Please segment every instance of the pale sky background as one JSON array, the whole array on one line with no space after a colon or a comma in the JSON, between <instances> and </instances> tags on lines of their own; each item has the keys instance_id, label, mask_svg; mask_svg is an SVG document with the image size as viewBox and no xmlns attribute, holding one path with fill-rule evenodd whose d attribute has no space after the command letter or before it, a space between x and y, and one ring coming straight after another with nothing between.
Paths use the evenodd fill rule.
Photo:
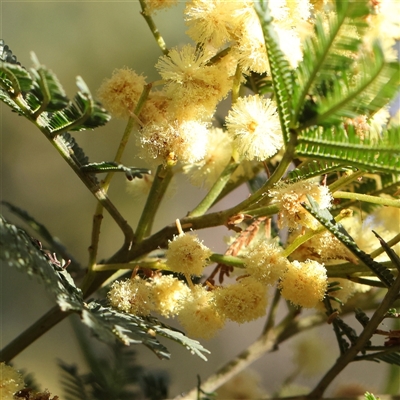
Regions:
<instances>
[{"instance_id":1,"label":"pale sky background","mask_svg":"<svg viewBox=\"0 0 400 400\"><path fill-rule=\"evenodd\" d=\"M30 52L34 51L40 61L55 72L70 98L75 95L75 77L80 74L94 94L104 78L110 77L113 69L127 66L147 76L149 81L158 78L153 67L161 53L141 15L138 1L20 1L1 1L0 35L25 67L31 67ZM95 200L43 136L32 124L1 106L1 198L27 211L57 236L82 263L86 262ZM196 374L200 374L203 380L218 367L246 348L260 333L265 320L261 320L240 326L231 323L214 339L202 342L212 353L206 363L173 342L162 340L172 353L171 361L159 361L147 348L136 346L138 362L153 369L167 369L171 380L171 396L195 386L197 382ZM0 273L2 318L1 323L1 348L53 306L53 302L43 287L20 273L3 266ZM59 384L60 371L56 366L56 359L60 358L66 362L81 364L82 360L69 321L65 320L15 359L15 366L34 373L40 383L55 395L63 396ZM106 127L91 131L74 133L73 135L92 161L112 160L124 128L124 121L113 120ZM157 216L155 230L183 215L198 203L204 192L190 187L181 176L174 184L174 194L168 198ZM253 365L260 373L264 388L271 394L292 370L289 342L283 345L279 351L265 356ZM357 382L374 392L382 390L385 365L366 362L349 366L333 383L331 391L341 383ZM176 8L158 13L155 20L169 47L188 42L182 17L183 3ZM115 178L110 194L112 199L131 224L135 226L143 204L126 193L124 178L122 174ZM100 257L107 257L120 247L122 237L114 223L107 217L103 223ZM215 251L223 251L223 236L230 234L225 228L217 228L214 233L202 232L205 242ZM319 330L318 337L326 341L326 349L333 361L338 355L332 329ZM142 166L135 157L135 147L131 142L123 159L126 164ZM235 192L233 201L237 202L248 194L245 188ZM310 378L299 382L313 387L318 378ZM4 208L3 214L14 223L21 223ZM176 321L168 321L171 325L179 327ZM221 207L229 207L226 201Z\"/></svg>"}]
</instances>

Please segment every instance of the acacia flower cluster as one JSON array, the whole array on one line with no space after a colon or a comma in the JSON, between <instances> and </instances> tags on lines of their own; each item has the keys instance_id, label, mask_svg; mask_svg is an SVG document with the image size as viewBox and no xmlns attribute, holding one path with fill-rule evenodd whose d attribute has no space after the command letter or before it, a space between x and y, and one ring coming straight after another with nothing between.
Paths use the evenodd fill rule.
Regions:
<instances>
[{"instance_id":1,"label":"acacia flower cluster","mask_svg":"<svg viewBox=\"0 0 400 400\"><path fill-rule=\"evenodd\" d=\"M25 387L24 379L20 373L12 367L2 362L0 365L0 398L6 400L14 400L14 394Z\"/></svg>"},{"instance_id":2,"label":"acacia flower cluster","mask_svg":"<svg viewBox=\"0 0 400 400\"><path fill-rule=\"evenodd\" d=\"M327 187L319 184L318 182L308 181L300 181L289 184L280 183L269 191L269 195L279 204L280 210L278 216L278 222L280 227L287 227L291 229L295 229L301 226L316 230L318 228L319 224L317 220L307 212L301 204L305 202L308 203L307 195L310 195L319 205L320 209L326 209L331 207L332 197Z\"/></svg>"},{"instance_id":3,"label":"acacia flower cluster","mask_svg":"<svg viewBox=\"0 0 400 400\"><path fill-rule=\"evenodd\" d=\"M244 81L246 75L255 72L262 74L268 71L268 60L261 25L251 0L226 1L216 0L193 0L187 2L184 13L186 22L189 26L188 35L195 41L195 45L187 44L180 48L171 48L167 54L160 57L155 66L162 79L163 86L161 90L152 90L136 118L138 122L137 143L141 149L139 156L151 165L182 163L185 172L198 177L190 178L198 184L209 187L232 157L252 161L263 161L275 155L284 144L276 106L271 99L257 95L238 98L233 104L226 120L226 129L231 139L227 139L225 131L213 127L216 106L230 93L233 88ZM103 103L115 117L124 118L132 117L136 105L146 82L144 77L126 69L115 70L113 77L103 83L98 94ZM285 21L290 18L292 22L309 19L311 6L302 1L302 12L296 13L293 8L273 7L272 12L276 21L282 25L282 31L295 32ZM146 1L146 13L171 5L168 1ZM292 43L294 39L285 39L285 43ZM218 156L223 151L223 158Z\"/></svg>"},{"instance_id":4,"label":"acacia flower cluster","mask_svg":"<svg viewBox=\"0 0 400 400\"><path fill-rule=\"evenodd\" d=\"M283 138L277 106L273 99L259 94L249 95L235 91L222 128L214 126L217 106L241 85L251 73L269 74L269 64L261 25L252 0L192 0L186 2L184 13L189 35L195 43L172 48L158 59L155 66L162 80L156 83L161 89L151 91L135 118L138 122L136 140L141 158L152 165L179 165L194 185L210 188L216 183L225 167L233 162L240 166L230 178L233 183L237 176L247 176L246 167L278 157L283 146ZM303 206L310 195L322 210L331 208L333 198L327 186L314 179L279 182L267 191L272 204L279 207L277 228L289 228L288 247L306 233L314 232L306 242L293 249L289 257L282 246L269 240L255 241L241 250L240 257L243 264L243 274L235 283L216 285L194 285L192 279L203 275L212 253L198 238L195 233L184 233L178 225L179 234L171 239L165 252L165 269L175 274L165 276L156 274L149 279L136 277L114 283L108 295L112 305L120 310L140 315L156 312L166 317L176 316L189 334L209 338L229 320L244 323L261 317L266 313L268 288L274 286L280 290L281 295L297 307L320 309L329 285L326 266L337 260L355 261L354 256L329 232L317 231L322 226ZM313 34L313 11L322 11L326 25L331 14L331 3L327 1L296 0L292 1L278 0L269 4L274 27L280 47L292 67L296 67L302 58L301 39ZM120 69L101 86L99 94L103 102L116 117L132 117L140 96L146 84L145 78L127 69ZM352 125L361 138L374 132L379 136L388 119L387 110L382 109L373 119L362 116L345 120L346 127ZM343 289L334 295L344 302L358 289L356 284L341 282ZM166 1L146 1L148 15L173 3ZM373 18L379 20L378 15L386 8L384 0ZM349 35L358 34L350 30Z\"/></svg>"}]
</instances>

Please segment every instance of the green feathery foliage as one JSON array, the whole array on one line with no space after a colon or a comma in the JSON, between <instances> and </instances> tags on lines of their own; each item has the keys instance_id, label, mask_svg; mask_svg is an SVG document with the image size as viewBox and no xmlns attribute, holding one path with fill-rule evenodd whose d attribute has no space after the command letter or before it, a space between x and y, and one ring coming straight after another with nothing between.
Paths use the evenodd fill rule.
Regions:
<instances>
[{"instance_id":1,"label":"green feathery foliage","mask_svg":"<svg viewBox=\"0 0 400 400\"><path fill-rule=\"evenodd\" d=\"M394 281L394 277L390 270L383 265L373 260L370 255L361 250L357 245L352 237L348 233L341 224L336 222L333 217L327 209L320 210L318 203L310 196L306 195L311 206L308 206L305 202L301 205L312 215L339 240L364 264L373 271L374 274L384 283L386 287L390 287Z\"/></svg>"},{"instance_id":2,"label":"green feathery foliage","mask_svg":"<svg viewBox=\"0 0 400 400\"><path fill-rule=\"evenodd\" d=\"M293 170L288 173L287 178L288 182L294 182L300 180L308 179L335 172L342 172L350 169L340 164L336 163L332 161L322 160L310 160L312 159L306 161Z\"/></svg>"},{"instance_id":3,"label":"green feathery foliage","mask_svg":"<svg viewBox=\"0 0 400 400\"><path fill-rule=\"evenodd\" d=\"M372 172L379 171L390 173L400 173L400 128L396 127L386 131L380 140L376 141L370 140L368 135L364 140L359 137L351 126L345 129L344 125L327 127L315 126L304 131L298 136L298 144L296 147L296 154L300 157L305 157L315 159L321 159L354 166L363 170Z\"/></svg>"},{"instance_id":4,"label":"green feathery foliage","mask_svg":"<svg viewBox=\"0 0 400 400\"><path fill-rule=\"evenodd\" d=\"M8 223L0 215L0 243L2 247L0 259L4 264L18 269L27 273L32 276L37 276L45 285L48 290L56 296L56 301L63 312L75 312L80 314L82 323L89 327L97 337L106 342L113 343L118 340L125 345L136 344L143 344L153 351L159 358L169 358L171 353L155 338L157 334L172 340L176 341L201 358L206 359L203 353L209 352L202 347L200 343L187 337L180 332L160 322L155 318L143 318L117 311L106 305L93 301L87 304L83 301L82 293L64 267L64 263L57 260L54 255L42 250L40 243L31 238L22 230L13 225Z\"/></svg>"},{"instance_id":5,"label":"green feathery foliage","mask_svg":"<svg viewBox=\"0 0 400 400\"><path fill-rule=\"evenodd\" d=\"M368 26L365 18L370 12L367 0L357 1L340 1L335 2L336 11L330 14L328 21L324 21L322 15L317 15L313 35L306 39L303 45L303 57L295 73L295 82L293 96L294 114L293 127L297 127L295 122L308 120L315 111L316 103L313 97L320 90L327 87L327 83L333 83L337 78L341 79L344 71L353 64L361 42L362 34Z\"/></svg>"},{"instance_id":6,"label":"green feathery foliage","mask_svg":"<svg viewBox=\"0 0 400 400\"><path fill-rule=\"evenodd\" d=\"M289 129L292 118L292 107L293 81L292 70L288 62L280 48L277 38L277 35L271 23L272 19L269 12L267 1L261 1L257 8L263 30L268 57L275 96L285 144L289 143L290 137L290 133Z\"/></svg>"},{"instance_id":7,"label":"green feathery foliage","mask_svg":"<svg viewBox=\"0 0 400 400\"><path fill-rule=\"evenodd\" d=\"M93 173L116 172L124 172L128 180L132 180L135 178L142 179L144 174L151 174L151 170L143 168L131 167L127 167L121 164L114 162L102 162L98 163L90 163L82 166L81 169L86 172Z\"/></svg>"},{"instance_id":8,"label":"green feathery foliage","mask_svg":"<svg viewBox=\"0 0 400 400\"><path fill-rule=\"evenodd\" d=\"M0 242L2 249L0 256L0 260L10 267L15 268L32 276L38 277L48 290L56 296L56 300L60 308L64 311L80 311L83 304L83 298L80 289L76 288L73 280L64 267L64 263L57 260L55 256L43 250L40 243L12 224L7 223L4 218L0 215Z\"/></svg>"},{"instance_id":9,"label":"green feathery foliage","mask_svg":"<svg viewBox=\"0 0 400 400\"><path fill-rule=\"evenodd\" d=\"M56 136L68 130L77 131L92 129L103 125L109 121L110 115L101 107L99 103L94 101L87 86L81 77L77 77L78 92L72 102L68 99L59 81L52 71L40 64L36 56L32 53L33 68L30 73L18 63L7 46L1 40L0 45L0 99L8 105L15 111L32 121L49 136Z\"/></svg>"},{"instance_id":10,"label":"green feathery foliage","mask_svg":"<svg viewBox=\"0 0 400 400\"><path fill-rule=\"evenodd\" d=\"M68 269L71 273L71 267L74 271L80 269L80 265L76 259L69 253L65 246L61 243L59 237L53 236L49 230L43 224L39 222L26 211L6 201L2 201L1 204L4 204L12 213L16 215L20 218L35 232L44 240L45 240L49 249L51 249L51 253L56 253L60 255L64 260L70 260L70 265Z\"/></svg>"}]
</instances>

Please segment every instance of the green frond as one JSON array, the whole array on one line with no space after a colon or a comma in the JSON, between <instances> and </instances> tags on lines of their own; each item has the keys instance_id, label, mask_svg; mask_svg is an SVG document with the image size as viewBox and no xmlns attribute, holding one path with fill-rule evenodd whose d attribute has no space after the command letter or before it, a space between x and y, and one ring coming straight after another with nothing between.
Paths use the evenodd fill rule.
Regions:
<instances>
[{"instance_id":1,"label":"green frond","mask_svg":"<svg viewBox=\"0 0 400 400\"><path fill-rule=\"evenodd\" d=\"M352 237L348 233L341 224L336 222L333 217L327 209L320 209L318 204L311 196L307 195L308 200L311 206L307 205L306 203L302 203L302 206L340 241L364 264L377 276L386 287L390 287L394 281L394 277L390 270L383 265L373 260L371 256L360 249L357 245Z\"/></svg>"},{"instance_id":2,"label":"green frond","mask_svg":"<svg viewBox=\"0 0 400 400\"><path fill-rule=\"evenodd\" d=\"M127 167L121 164L114 162L102 162L98 163L92 163L81 166L81 170L86 172L93 173L116 172L124 172L128 180L133 180L134 178L138 178L142 179L144 174L151 174L151 170L143 168L131 167Z\"/></svg>"},{"instance_id":3,"label":"green frond","mask_svg":"<svg viewBox=\"0 0 400 400\"><path fill-rule=\"evenodd\" d=\"M358 51L362 36L368 26L366 22L366 17L370 12L367 0L356 1L348 0L336 0L335 5L335 12L330 13L327 22L322 14L318 14L316 18L313 35L307 38L303 44L303 59L294 74L296 83L293 95L294 112L295 116L294 122L306 120L307 116L305 105L307 97L313 94L315 86L320 86L322 82L334 80L338 74L347 69L354 63L355 55Z\"/></svg>"},{"instance_id":4,"label":"green frond","mask_svg":"<svg viewBox=\"0 0 400 400\"><path fill-rule=\"evenodd\" d=\"M349 118L354 118L359 115L372 115L391 100L397 92L400 78L398 63L386 63L383 52L379 43L375 42L372 48L372 52L359 58L351 70L340 71L328 80L323 82L316 92L312 94L313 107L316 115L306 120L305 119L298 129L301 130L313 125L328 125L340 123L344 117Z\"/></svg>"},{"instance_id":5,"label":"green frond","mask_svg":"<svg viewBox=\"0 0 400 400\"><path fill-rule=\"evenodd\" d=\"M15 57L4 43L0 40L0 100L9 106L16 112L32 121L49 134L55 136L68 131L78 131L92 129L103 125L109 121L111 117L99 103L93 100L92 96L87 86L81 77L77 77L78 92L73 101L68 99L59 81L52 71L40 64L36 56L32 52L32 59L34 66L29 72L17 62Z\"/></svg>"},{"instance_id":6,"label":"green frond","mask_svg":"<svg viewBox=\"0 0 400 400\"><path fill-rule=\"evenodd\" d=\"M5 90L0 89L0 101L1 101L11 108L14 112L18 113L19 115L27 117L27 116L25 113L18 105L15 101L14 102Z\"/></svg>"},{"instance_id":7,"label":"green frond","mask_svg":"<svg viewBox=\"0 0 400 400\"><path fill-rule=\"evenodd\" d=\"M1 204L5 205L12 213L16 215L24 221L32 230L38 234L40 238L46 241L51 251L56 253L60 255L65 260L70 260L72 265L69 266L69 272L71 272L71 266L74 271L80 269L80 265L76 259L69 253L65 247L60 241L60 239L52 235L48 229L43 224L39 222L26 211L6 201L2 201Z\"/></svg>"},{"instance_id":8,"label":"green frond","mask_svg":"<svg viewBox=\"0 0 400 400\"><path fill-rule=\"evenodd\" d=\"M289 172L287 176L287 180L291 182L301 180L309 179L315 177L320 176L334 172L341 171L345 171L349 169L349 168L340 163L324 160L315 160L311 159L306 161L300 165L295 169Z\"/></svg>"},{"instance_id":9,"label":"green frond","mask_svg":"<svg viewBox=\"0 0 400 400\"><path fill-rule=\"evenodd\" d=\"M88 164L89 163L89 159L87 155L85 154L83 149L79 146L74 137L73 137L67 132L66 132L56 138L63 144L63 145L69 149L72 156L78 165L79 165L83 166Z\"/></svg>"},{"instance_id":10,"label":"green frond","mask_svg":"<svg viewBox=\"0 0 400 400\"><path fill-rule=\"evenodd\" d=\"M100 104L94 101L88 88L81 77L77 77L77 85L79 90L74 99L74 102L69 102L68 106L61 110L51 113L42 113L39 118L40 125L48 129L51 134L55 136L68 130L71 131L80 131L94 128L103 125L109 121L111 117L100 105Z\"/></svg>"},{"instance_id":11,"label":"green frond","mask_svg":"<svg viewBox=\"0 0 400 400\"><path fill-rule=\"evenodd\" d=\"M26 234L23 230L11 224L6 222L4 218L0 216L0 242L2 249L0 253L0 259L4 264L38 278L55 297L58 304L63 311L77 311L81 310L83 303L82 292L75 285L69 274L59 261L41 249L39 243Z\"/></svg>"},{"instance_id":12,"label":"green frond","mask_svg":"<svg viewBox=\"0 0 400 400\"><path fill-rule=\"evenodd\" d=\"M301 132L298 138L298 142L296 148L296 154L301 157L305 157L313 159L322 159L356 167L368 171L381 171L389 173L400 173L400 129L396 128L386 131L381 140L375 142L367 138L363 140L357 136L352 127L353 126L349 126L347 132L343 126L323 127L314 127Z\"/></svg>"},{"instance_id":13,"label":"green frond","mask_svg":"<svg viewBox=\"0 0 400 400\"><path fill-rule=\"evenodd\" d=\"M31 56L34 66L31 70L31 74L34 79L36 84L31 93L38 99L41 109L50 112L60 110L68 106L69 100L60 82L53 72L40 64L35 54L33 52Z\"/></svg>"},{"instance_id":14,"label":"green frond","mask_svg":"<svg viewBox=\"0 0 400 400\"><path fill-rule=\"evenodd\" d=\"M257 93L263 95L274 92L273 91L273 86L271 76L268 76L267 73L259 74L252 71L250 75L246 77L246 81L244 85L255 93Z\"/></svg>"},{"instance_id":15,"label":"green frond","mask_svg":"<svg viewBox=\"0 0 400 400\"><path fill-rule=\"evenodd\" d=\"M69 365L61 360L58 360L58 365L63 371L62 377L60 382L63 390L65 400L92 400L88 393L87 393L85 380L83 376L79 374L77 366L73 365Z\"/></svg>"},{"instance_id":16,"label":"green frond","mask_svg":"<svg viewBox=\"0 0 400 400\"><path fill-rule=\"evenodd\" d=\"M22 65L17 61L17 58L12 52L8 45L5 44L3 39L0 39L0 61L12 64Z\"/></svg>"},{"instance_id":17,"label":"green frond","mask_svg":"<svg viewBox=\"0 0 400 400\"><path fill-rule=\"evenodd\" d=\"M291 101L293 90L293 72L288 62L280 48L276 33L272 24L272 18L269 11L268 6L265 1L261 1L257 8L263 31L268 58L270 67L275 97L285 144L289 143L290 137L290 133L289 128L291 123L292 115L291 109L292 109Z\"/></svg>"},{"instance_id":18,"label":"green frond","mask_svg":"<svg viewBox=\"0 0 400 400\"><path fill-rule=\"evenodd\" d=\"M33 80L28 71L23 67L21 65L8 63L4 62L0 62L0 86L12 96L16 96L23 92L29 91L34 86Z\"/></svg>"},{"instance_id":19,"label":"green frond","mask_svg":"<svg viewBox=\"0 0 400 400\"><path fill-rule=\"evenodd\" d=\"M100 302L92 301L82 310L81 318L83 323L91 329L94 335L104 342L112 344L117 340L127 346L134 344L143 344L156 354L160 358L170 358L170 354L166 347L161 344L156 338L157 334L175 341L179 343L206 361L204 354L208 352L200 343L183 335L180 331L175 330L162 323L153 317L148 317L144 318L116 310ZM148 333L153 331L153 334Z\"/></svg>"}]
</instances>

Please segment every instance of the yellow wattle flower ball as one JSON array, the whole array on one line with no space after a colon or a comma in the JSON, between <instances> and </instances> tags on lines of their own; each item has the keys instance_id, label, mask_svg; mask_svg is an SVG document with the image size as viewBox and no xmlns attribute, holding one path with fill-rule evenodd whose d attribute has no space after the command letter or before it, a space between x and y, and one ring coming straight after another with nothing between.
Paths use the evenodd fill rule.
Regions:
<instances>
[{"instance_id":1,"label":"yellow wattle flower ball","mask_svg":"<svg viewBox=\"0 0 400 400\"><path fill-rule=\"evenodd\" d=\"M225 320L223 315L216 306L214 296L214 292L208 291L204 286L195 286L183 303L183 307L178 316L179 321L189 336L199 337L208 339L214 336L216 332L224 326Z\"/></svg>"},{"instance_id":2,"label":"yellow wattle flower ball","mask_svg":"<svg viewBox=\"0 0 400 400\"><path fill-rule=\"evenodd\" d=\"M310 195L319 205L320 209L327 209L331 207L331 203L333 199L329 191L328 187L321 185L317 182L309 181L300 181L289 184L283 183L278 184L271 190L269 190L269 195L279 204L280 210L278 216L278 227L287 227L291 229L295 229L302 226L315 230L320 226L319 222L300 204L304 202L308 204L307 195Z\"/></svg>"},{"instance_id":3,"label":"yellow wattle flower ball","mask_svg":"<svg viewBox=\"0 0 400 400\"><path fill-rule=\"evenodd\" d=\"M227 132L233 137L233 144L241 158L249 161L253 160L262 161L276 154L283 144L283 138L280 124L279 117L275 103L269 99L264 98L254 94L253 96L241 97L234 103L226 119Z\"/></svg>"},{"instance_id":4,"label":"yellow wattle flower ball","mask_svg":"<svg viewBox=\"0 0 400 400\"><path fill-rule=\"evenodd\" d=\"M212 251L204 245L203 245L195 234L186 234L182 233L174 237L172 241L169 242L168 249L166 253L166 264L169 269L175 272L191 275L201 275L207 263L207 259L211 256Z\"/></svg>"},{"instance_id":5,"label":"yellow wattle flower ball","mask_svg":"<svg viewBox=\"0 0 400 400\"><path fill-rule=\"evenodd\" d=\"M128 119L133 112L135 108L146 83L145 77L139 75L134 71L128 68L114 70L111 78L105 80L100 87L98 91L98 96L106 109L111 113L113 117L119 118Z\"/></svg>"},{"instance_id":6,"label":"yellow wattle flower ball","mask_svg":"<svg viewBox=\"0 0 400 400\"><path fill-rule=\"evenodd\" d=\"M161 275L163 276L156 277L152 279L152 297L154 301L155 310L165 317L177 315L183 307L183 302L186 297L190 295L190 288L182 282L182 281L171 275Z\"/></svg>"},{"instance_id":7,"label":"yellow wattle flower ball","mask_svg":"<svg viewBox=\"0 0 400 400\"><path fill-rule=\"evenodd\" d=\"M25 387L24 381L22 375L16 370L13 367L6 365L3 361L0 365L0 399L7 400L13 400L14 398L13 394Z\"/></svg>"},{"instance_id":8,"label":"yellow wattle flower ball","mask_svg":"<svg viewBox=\"0 0 400 400\"><path fill-rule=\"evenodd\" d=\"M291 302L295 305L307 308L314 308L323 300L327 287L328 280L327 279L326 268L321 264L316 261L308 260L304 262L293 261L288 268L283 276L279 285L283 297Z\"/></svg>"},{"instance_id":9,"label":"yellow wattle flower ball","mask_svg":"<svg viewBox=\"0 0 400 400\"><path fill-rule=\"evenodd\" d=\"M276 245L269 243L266 241L261 241L244 256L244 261L247 273L257 280L265 285L273 285L284 273L288 267L289 262L286 257L282 256L282 249Z\"/></svg>"},{"instance_id":10,"label":"yellow wattle flower ball","mask_svg":"<svg viewBox=\"0 0 400 400\"><path fill-rule=\"evenodd\" d=\"M240 280L238 283L224 287L218 288L215 292L216 305L217 305L219 311L227 318L238 323L242 323L254 320L265 315L267 304L267 287L252 277L248 277Z\"/></svg>"},{"instance_id":11,"label":"yellow wattle flower ball","mask_svg":"<svg viewBox=\"0 0 400 400\"><path fill-rule=\"evenodd\" d=\"M138 277L121 281L115 281L112 285L110 290L107 296L110 303L113 307L119 310L136 315L144 316L149 315L154 308L154 304L152 296L152 292L150 283Z\"/></svg>"}]
</instances>

